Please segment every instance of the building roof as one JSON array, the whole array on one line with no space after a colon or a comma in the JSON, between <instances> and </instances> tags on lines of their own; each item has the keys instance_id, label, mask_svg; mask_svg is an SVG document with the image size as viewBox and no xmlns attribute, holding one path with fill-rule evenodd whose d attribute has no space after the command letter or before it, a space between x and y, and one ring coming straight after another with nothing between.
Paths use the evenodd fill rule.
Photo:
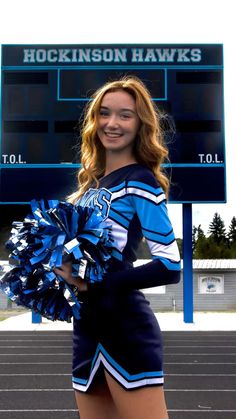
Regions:
<instances>
[{"instance_id":1,"label":"building roof","mask_svg":"<svg viewBox=\"0 0 236 419\"><path fill-rule=\"evenodd\" d=\"M194 259L193 262L193 270L236 270L236 259ZM138 266L151 261L150 259L140 259L135 262L134 261L134 266ZM181 262L181 266L183 269L183 259Z\"/></svg>"},{"instance_id":2,"label":"building roof","mask_svg":"<svg viewBox=\"0 0 236 419\"><path fill-rule=\"evenodd\" d=\"M236 259L194 259L193 262L193 269L196 270L206 270L210 269L221 270L236 270Z\"/></svg>"}]
</instances>

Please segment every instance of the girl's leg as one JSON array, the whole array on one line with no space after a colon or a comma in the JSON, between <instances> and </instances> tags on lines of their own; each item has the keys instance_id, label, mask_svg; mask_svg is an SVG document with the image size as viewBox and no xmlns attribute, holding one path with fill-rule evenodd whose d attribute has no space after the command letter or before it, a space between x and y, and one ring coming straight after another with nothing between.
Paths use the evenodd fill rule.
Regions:
<instances>
[{"instance_id":1,"label":"girl's leg","mask_svg":"<svg viewBox=\"0 0 236 419\"><path fill-rule=\"evenodd\" d=\"M120 415L120 419L168 419L168 415L166 407L165 399L164 395L163 386L146 387L129 391L124 389L105 371L105 375L110 392L114 402Z\"/></svg>"},{"instance_id":2,"label":"girl's leg","mask_svg":"<svg viewBox=\"0 0 236 419\"><path fill-rule=\"evenodd\" d=\"M103 378L100 377L93 385L92 383L92 388L88 392L84 393L80 391L75 391L75 396L78 409L80 415L80 419L120 419L115 405L111 396L110 391L104 376Z\"/></svg>"}]
</instances>

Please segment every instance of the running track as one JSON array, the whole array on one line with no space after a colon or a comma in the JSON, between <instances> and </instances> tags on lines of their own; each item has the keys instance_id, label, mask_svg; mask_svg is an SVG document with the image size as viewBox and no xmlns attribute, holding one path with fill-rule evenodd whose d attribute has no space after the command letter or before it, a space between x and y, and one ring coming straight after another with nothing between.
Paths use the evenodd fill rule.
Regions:
<instances>
[{"instance_id":1,"label":"running track","mask_svg":"<svg viewBox=\"0 0 236 419\"><path fill-rule=\"evenodd\" d=\"M55 331L13 332L1 331L0 337L0 419L78 419L71 382L71 354L72 340L70 331ZM236 419L236 332L221 331L217 332L197 332L193 331L183 332L163 332L165 347L165 390L170 419Z\"/></svg>"}]
</instances>

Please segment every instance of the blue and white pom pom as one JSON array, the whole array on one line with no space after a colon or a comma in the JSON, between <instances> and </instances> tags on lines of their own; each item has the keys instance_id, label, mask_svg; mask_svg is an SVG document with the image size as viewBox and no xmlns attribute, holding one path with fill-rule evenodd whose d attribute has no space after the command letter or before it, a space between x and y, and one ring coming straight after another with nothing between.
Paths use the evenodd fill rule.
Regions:
<instances>
[{"instance_id":1,"label":"blue and white pom pom","mask_svg":"<svg viewBox=\"0 0 236 419\"><path fill-rule=\"evenodd\" d=\"M51 320L70 321L72 315L80 319L80 303L75 297L72 287L65 282L63 278L55 274L54 268L59 267L66 261L70 260L72 264L72 276L80 276L92 283L101 281L108 269L111 256L112 241L111 234L111 227L106 223L102 214L95 209L57 200L45 201L41 200L40 202L33 200L31 204L32 213L27 216L22 222L15 221L12 225L11 235L5 246L11 253L9 257L14 264L11 268L0 280L0 287L11 300L32 310Z\"/></svg>"}]
</instances>

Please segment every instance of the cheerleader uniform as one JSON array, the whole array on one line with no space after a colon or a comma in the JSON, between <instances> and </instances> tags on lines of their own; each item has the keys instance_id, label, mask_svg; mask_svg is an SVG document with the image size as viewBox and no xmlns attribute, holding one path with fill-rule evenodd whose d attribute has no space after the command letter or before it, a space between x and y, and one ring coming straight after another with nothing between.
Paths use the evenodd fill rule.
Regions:
<instances>
[{"instance_id":1,"label":"cheerleader uniform","mask_svg":"<svg viewBox=\"0 0 236 419\"><path fill-rule=\"evenodd\" d=\"M180 276L180 258L172 227L167 212L165 195L157 180L149 169L137 163L134 163L114 171L100 180L98 189L89 189L78 202L79 205L97 207L106 217L107 222L112 226L113 245L111 266L103 281L98 284L90 284L88 291L80 293L81 309L81 316L80 320L74 319L73 346L73 375L72 379L74 389L85 392L90 389L96 375L105 369L121 386L128 390L139 388L144 386L163 385L163 371L162 364L163 353L161 332L155 316L150 307L149 303L140 289L179 282ZM143 235L147 241L152 257L152 261L142 266L133 268L132 264L136 257L137 248Z\"/></svg>"}]
</instances>

